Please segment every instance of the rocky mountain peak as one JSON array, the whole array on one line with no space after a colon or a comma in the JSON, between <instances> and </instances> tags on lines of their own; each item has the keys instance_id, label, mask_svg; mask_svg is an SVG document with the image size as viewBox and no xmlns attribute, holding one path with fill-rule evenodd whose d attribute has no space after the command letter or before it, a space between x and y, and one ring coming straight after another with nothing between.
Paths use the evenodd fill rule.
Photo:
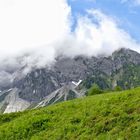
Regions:
<instances>
[{"instance_id":1,"label":"rocky mountain peak","mask_svg":"<svg viewBox=\"0 0 140 140\"><path fill-rule=\"evenodd\" d=\"M105 57L91 57L79 56L72 58L66 57L62 57L56 58L55 63L51 67L47 67L39 69L34 69L24 76L20 76L20 70L15 73L13 82L9 86L10 88L17 89L18 93L11 92L16 94L15 96L27 102L31 105L33 104L37 104L43 100L51 102L53 101L50 99L52 92L55 97L53 100L57 100L57 97L61 97L60 95L66 99L70 95L65 91L73 91L69 93L74 95L73 97L81 97L77 94L82 90L78 91L72 90L70 85L73 81L77 84L81 79L82 81L80 84L81 89L86 89L90 87L94 83L98 84L102 89L113 89L114 85L118 85L125 88L137 86L140 82L140 54L136 52L129 49L122 48L122 49L115 51L111 56ZM126 81L128 86L126 87ZM77 93L75 95L74 91ZM0 97L1 99L1 94Z\"/></svg>"}]
</instances>

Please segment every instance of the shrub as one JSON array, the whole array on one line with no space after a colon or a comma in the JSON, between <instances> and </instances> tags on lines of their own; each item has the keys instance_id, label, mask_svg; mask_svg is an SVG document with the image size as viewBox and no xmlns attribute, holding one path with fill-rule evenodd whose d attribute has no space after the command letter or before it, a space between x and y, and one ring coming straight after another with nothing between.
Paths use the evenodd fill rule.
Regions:
<instances>
[{"instance_id":1,"label":"shrub","mask_svg":"<svg viewBox=\"0 0 140 140\"><path fill-rule=\"evenodd\" d=\"M99 87L97 84L93 84L93 85L88 91L87 95L89 96L103 93L103 92Z\"/></svg>"},{"instance_id":2,"label":"shrub","mask_svg":"<svg viewBox=\"0 0 140 140\"><path fill-rule=\"evenodd\" d=\"M122 91L122 88L120 86L116 86L114 89L114 91Z\"/></svg>"}]
</instances>

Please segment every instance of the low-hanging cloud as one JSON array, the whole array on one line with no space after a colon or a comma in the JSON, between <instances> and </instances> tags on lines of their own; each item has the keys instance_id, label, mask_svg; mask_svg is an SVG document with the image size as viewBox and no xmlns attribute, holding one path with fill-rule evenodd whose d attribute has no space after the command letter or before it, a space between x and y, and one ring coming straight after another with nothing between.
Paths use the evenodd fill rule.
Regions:
<instances>
[{"instance_id":1,"label":"low-hanging cloud","mask_svg":"<svg viewBox=\"0 0 140 140\"><path fill-rule=\"evenodd\" d=\"M12 74L18 69L23 69L23 73L27 73L33 68L41 68L47 66L53 62L54 62L56 57L60 55L65 55L71 57L79 55L92 56L105 55L109 55L118 48L125 47L135 50L140 52L140 46L138 42L134 39L124 30L119 27L116 20L106 15L99 10L87 10L87 15L83 16L82 15L77 18L77 24L74 31L71 33L72 16L71 9L66 0L53 0L49 1L43 0L5 0L6 1L0 0L0 39L0 71L5 71ZM8 74L6 73L8 81L9 79Z\"/></svg>"},{"instance_id":2,"label":"low-hanging cloud","mask_svg":"<svg viewBox=\"0 0 140 140\"><path fill-rule=\"evenodd\" d=\"M106 15L99 10L88 10L87 12L87 16L82 16L78 18L78 23L76 28L74 32L66 37L63 43L64 44L60 44L60 47L56 48L59 50L56 52L59 52L67 56L71 56L73 57L77 55L95 56L102 55L109 55L114 51L120 48L124 47L132 49L138 51L140 51L140 44L134 39L124 30L119 27L117 21L114 19Z\"/></svg>"}]
</instances>

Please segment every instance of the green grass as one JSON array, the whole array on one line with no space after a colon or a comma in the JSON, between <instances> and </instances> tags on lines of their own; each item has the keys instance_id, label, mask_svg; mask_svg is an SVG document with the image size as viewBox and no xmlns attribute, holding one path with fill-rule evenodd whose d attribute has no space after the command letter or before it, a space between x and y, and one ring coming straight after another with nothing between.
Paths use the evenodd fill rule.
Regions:
<instances>
[{"instance_id":1,"label":"green grass","mask_svg":"<svg viewBox=\"0 0 140 140\"><path fill-rule=\"evenodd\" d=\"M84 98L56 104L48 107L42 108L35 110L31 110L23 112L15 113L0 115L0 140L60 140L118 140L140 140L140 88L130 90L126 91L109 93L91 96Z\"/></svg>"}]
</instances>

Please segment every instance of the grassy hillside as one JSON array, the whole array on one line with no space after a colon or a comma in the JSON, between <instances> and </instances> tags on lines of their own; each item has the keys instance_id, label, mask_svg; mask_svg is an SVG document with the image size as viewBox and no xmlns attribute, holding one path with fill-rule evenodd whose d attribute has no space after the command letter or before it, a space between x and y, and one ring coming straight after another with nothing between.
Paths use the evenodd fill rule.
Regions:
<instances>
[{"instance_id":1,"label":"grassy hillside","mask_svg":"<svg viewBox=\"0 0 140 140\"><path fill-rule=\"evenodd\" d=\"M10 114L0 115L0 140L30 140L28 139L35 140L95 140L113 140L117 139L121 140L125 139L126 140L140 140L140 88L136 88L128 91L110 93L92 96L87 97L82 99L78 99L53 105L45 108L41 108L36 110L27 111L20 113L14 113Z\"/></svg>"}]
</instances>

